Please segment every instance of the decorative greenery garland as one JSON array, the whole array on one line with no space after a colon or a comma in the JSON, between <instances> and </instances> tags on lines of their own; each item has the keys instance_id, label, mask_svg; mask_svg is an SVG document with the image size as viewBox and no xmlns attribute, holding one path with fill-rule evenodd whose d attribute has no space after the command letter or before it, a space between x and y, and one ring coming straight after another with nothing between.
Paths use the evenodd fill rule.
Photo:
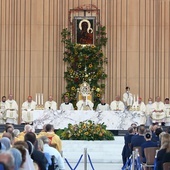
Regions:
<instances>
[{"instance_id":1,"label":"decorative greenery garland","mask_svg":"<svg viewBox=\"0 0 170 170\"><path fill-rule=\"evenodd\" d=\"M101 98L105 91L105 85L102 80L105 80L107 76L105 72L103 67L104 63L107 63L107 59L104 55L102 49L103 46L106 46L107 41L106 32L105 33L106 29L104 26L98 26L98 31L97 29L96 34L95 45L85 45L77 44L72 42L71 33L66 27L61 33L62 37L62 41L65 45L64 59L63 60L68 64L66 73L65 71L64 73L64 77L66 80L67 84L66 88L67 92L65 92L62 96L62 97L67 96L71 97L70 98L71 103L72 102L74 107L76 108L77 98L77 90L84 81L88 82L93 90L93 94L94 110L100 102L99 98Z\"/></svg>"},{"instance_id":2,"label":"decorative greenery garland","mask_svg":"<svg viewBox=\"0 0 170 170\"><path fill-rule=\"evenodd\" d=\"M68 128L64 128L64 130L61 130L61 129L57 131L57 135L59 135L61 139L66 140L114 140L114 136L110 131L106 130L106 125L103 124L105 123L100 124L96 124L92 121L90 120L86 122L79 122L81 123L74 125L70 124L69 123Z\"/></svg>"}]
</instances>

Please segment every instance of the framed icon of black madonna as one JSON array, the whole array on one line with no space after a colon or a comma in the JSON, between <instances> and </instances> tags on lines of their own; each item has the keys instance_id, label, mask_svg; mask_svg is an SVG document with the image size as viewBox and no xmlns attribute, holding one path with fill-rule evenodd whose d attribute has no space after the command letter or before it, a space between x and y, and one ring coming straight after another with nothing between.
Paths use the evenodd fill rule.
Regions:
<instances>
[{"instance_id":1,"label":"framed icon of black madonna","mask_svg":"<svg viewBox=\"0 0 170 170\"><path fill-rule=\"evenodd\" d=\"M96 17L92 16L83 17L79 16L75 16L73 20L73 26L74 42L78 44L86 44L84 45L91 44L95 44L96 28Z\"/></svg>"}]
</instances>

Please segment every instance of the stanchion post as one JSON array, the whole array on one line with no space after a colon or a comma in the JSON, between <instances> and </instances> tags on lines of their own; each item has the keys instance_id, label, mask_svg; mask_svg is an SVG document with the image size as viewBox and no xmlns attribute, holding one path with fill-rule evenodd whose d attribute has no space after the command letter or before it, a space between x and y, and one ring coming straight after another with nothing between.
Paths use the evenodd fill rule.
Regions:
<instances>
[{"instance_id":1,"label":"stanchion post","mask_svg":"<svg viewBox=\"0 0 170 170\"><path fill-rule=\"evenodd\" d=\"M132 170L134 170L135 157L135 151L132 151Z\"/></svg>"},{"instance_id":2,"label":"stanchion post","mask_svg":"<svg viewBox=\"0 0 170 170\"><path fill-rule=\"evenodd\" d=\"M84 148L84 170L87 170L87 148Z\"/></svg>"}]
</instances>

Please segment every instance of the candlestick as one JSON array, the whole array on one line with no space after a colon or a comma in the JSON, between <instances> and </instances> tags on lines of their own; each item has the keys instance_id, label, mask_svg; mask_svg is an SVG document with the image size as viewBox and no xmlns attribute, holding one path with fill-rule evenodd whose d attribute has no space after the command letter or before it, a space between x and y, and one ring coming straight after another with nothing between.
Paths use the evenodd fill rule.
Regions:
<instances>
[{"instance_id":1,"label":"candlestick","mask_svg":"<svg viewBox=\"0 0 170 170\"><path fill-rule=\"evenodd\" d=\"M87 104L87 94L86 96L86 106Z\"/></svg>"},{"instance_id":2,"label":"candlestick","mask_svg":"<svg viewBox=\"0 0 170 170\"><path fill-rule=\"evenodd\" d=\"M41 95L41 103L43 106L43 92Z\"/></svg>"},{"instance_id":3,"label":"candlestick","mask_svg":"<svg viewBox=\"0 0 170 170\"><path fill-rule=\"evenodd\" d=\"M40 92L38 95L38 105L40 105Z\"/></svg>"},{"instance_id":4,"label":"candlestick","mask_svg":"<svg viewBox=\"0 0 170 170\"><path fill-rule=\"evenodd\" d=\"M36 94L36 98L35 99L37 105L37 92Z\"/></svg>"}]
</instances>

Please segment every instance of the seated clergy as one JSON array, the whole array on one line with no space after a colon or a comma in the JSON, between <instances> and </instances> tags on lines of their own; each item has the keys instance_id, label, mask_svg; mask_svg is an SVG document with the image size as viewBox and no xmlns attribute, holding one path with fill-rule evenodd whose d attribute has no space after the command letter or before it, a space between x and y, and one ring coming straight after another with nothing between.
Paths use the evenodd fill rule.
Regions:
<instances>
[{"instance_id":1,"label":"seated clergy","mask_svg":"<svg viewBox=\"0 0 170 170\"><path fill-rule=\"evenodd\" d=\"M165 98L164 105L165 103L166 115L166 120L165 123L166 121L166 126L170 126L170 109L169 98Z\"/></svg>"},{"instance_id":2,"label":"seated clergy","mask_svg":"<svg viewBox=\"0 0 170 170\"><path fill-rule=\"evenodd\" d=\"M152 97L148 98L148 103L146 105L146 113L145 111L146 117L146 126L150 126L152 123L151 117L152 111L152 98L150 98Z\"/></svg>"},{"instance_id":3,"label":"seated clergy","mask_svg":"<svg viewBox=\"0 0 170 170\"><path fill-rule=\"evenodd\" d=\"M105 99L103 97L100 101L101 103L97 105L96 111L106 111L110 110L109 106L106 102L105 104Z\"/></svg>"},{"instance_id":4,"label":"seated clergy","mask_svg":"<svg viewBox=\"0 0 170 170\"><path fill-rule=\"evenodd\" d=\"M138 101L135 101L132 107L133 111L134 110L142 112L140 114L140 124L145 124L146 122L146 117L145 113L146 111L146 107L144 103L143 101L142 103L142 98L140 97L136 100Z\"/></svg>"},{"instance_id":5,"label":"seated clergy","mask_svg":"<svg viewBox=\"0 0 170 170\"><path fill-rule=\"evenodd\" d=\"M60 106L60 110L63 111L70 110L74 110L73 104L69 102L69 98L70 97L66 96L64 98L64 104L63 102Z\"/></svg>"},{"instance_id":6,"label":"seated clergy","mask_svg":"<svg viewBox=\"0 0 170 170\"><path fill-rule=\"evenodd\" d=\"M144 103L143 101L142 103L142 99L140 96L137 101L135 101L132 107L132 109L139 111L144 112L146 111L146 107Z\"/></svg>"},{"instance_id":7,"label":"seated clergy","mask_svg":"<svg viewBox=\"0 0 170 170\"><path fill-rule=\"evenodd\" d=\"M120 97L118 94L115 98L115 100L111 102L110 107L111 110L114 111L124 111L125 109L124 103L121 101L120 102Z\"/></svg>"},{"instance_id":8,"label":"seated clergy","mask_svg":"<svg viewBox=\"0 0 170 170\"><path fill-rule=\"evenodd\" d=\"M157 95L156 100L152 105L152 113L151 118L152 116L152 121L153 123L158 122L160 123L165 122L166 113L165 115L166 109L164 103L160 101L160 97L158 96Z\"/></svg>"},{"instance_id":9,"label":"seated clergy","mask_svg":"<svg viewBox=\"0 0 170 170\"><path fill-rule=\"evenodd\" d=\"M35 110L36 106L37 103L34 101L33 101L31 96L28 96L27 101L25 101L22 105L22 123L28 123L32 124L33 120L33 111Z\"/></svg>"},{"instance_id":10,"label":"seated clergy","mask_svg":"<svg viewBox=\"0 0 170 170\"><path fill-rule=\"evenodd\" d=\"M52 95L50 95L48 101L45 102L45 109L48 110L57 110L57 104L53 99Z\"/></svg>"},{"instance_id":11,"label":"seated clergy","mask_svg":"<svg viewBox=\"0 0 170 170\"><path fill-rule=\"evenodd\" d=\"M76 105L78 110L93 110L93 108L94 104L89 100L88 100L86 96L84 96L83 95L82 100L79 100Z\"/></svg>"},{"instance_id":12,"label":"seated clergy","mask_svg":"<svg viewBox=\"0 0 170 170\"><path fill-rule=\"evenodd\" d=\"M15 124L17 124L18 115L17 110L18 112L18 105L14 99L13 101L13 95L11 94L10 93L7 101L6 99L5 106L5 113L6 123Z\"/></svg>"},{"instance_id":13,"label":"seated clergy","mask_svg":"<svg viewBox=\"0 0 170 170\"><path fill-rule=\"evenodd\" d=\"M6 96L4 96L3 95L2 100L0 103L0 124L4 124L5 122L4 118L5 114L5 106Z\"/></svg>"}]
</instances>

